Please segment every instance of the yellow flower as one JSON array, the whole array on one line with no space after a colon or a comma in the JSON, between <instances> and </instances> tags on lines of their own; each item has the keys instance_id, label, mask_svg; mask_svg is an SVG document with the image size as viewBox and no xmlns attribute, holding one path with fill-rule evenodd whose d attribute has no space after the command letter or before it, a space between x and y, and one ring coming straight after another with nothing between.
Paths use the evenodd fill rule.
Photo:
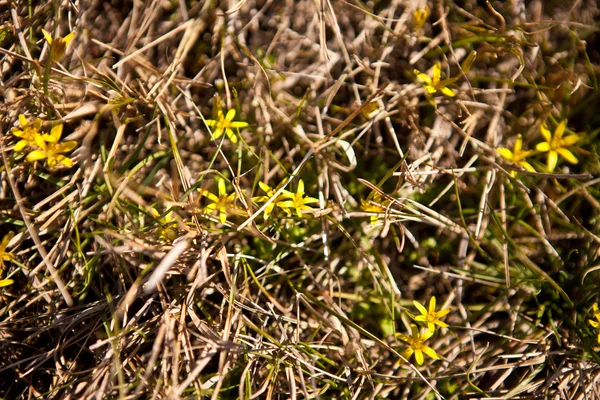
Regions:
<instances>
[{"instance_id":1,"label":"yellow flower","mask_svg":"<svg viewBox=\"0 0 600 400\"><path fill-rule=\"evenodd\" d=\"M235 193L227 194L226 189L225 181L223 179L219 179L218 184L218 196L206 190L202 190L201 194L214 202L205 207L205 212L208 213L218 209L220 218L221 223L225 223L227 219L227 209L233 206L231 205L235 200Z\"/></svg>"},{"instance_id":2,"label":"yellow flower","mask_svg":"<svg viewBox=\"0 0 600 400\"><path fill-rule=\"evenodd\" d=\"M266 196L261 196L253 197L252 200L256 202L267 202L270 198L274 197L276 191L274 189L262 182L258 182L259 186L266 194ZM267 219L277 203L284 198L280 195L275 199L265 208L264 213L264 219ZM284 207L280 207L286 211L289 215L289 209Z\"/></svg>"},{"instance_id":3,"label":"yellow flower","mask_svg":"<svg viewBox=\"0 0 600 400\"><path fill-rule=\"evenodd\" d=\"M412 336L399 333L396 334L401 340L409 344L409 346L404 353L404 355L408 360L414 352L417 364L422 365L424 361L423 352L432 358L438 360L442 358L430 347L423 343L432 336L434 332L430 330L428 330L421 334L417 326L413 324L411 326Z\"/></svg>"},{"instance_id":4,"label":"yellow flower","mask_svg":"<svg viewBox=\"0 0 600 400\"><path fill-rule=\"evenodd\" d=\"M153 207L151 207L151 214L157 221L160 224L160 228L158 229L159 239L166 241L171 242L177 238L176 222L172 218L172 211L170 211L163 217L161 217L159 212Z\"/></svg>"},{"instance_id":5,"label":"yellow flower","mask_svg":"<svg viewBox=\"0 0 600 400\"><path fill-rule=\"evenodd\" d=\"M10 253L6 251L6 248L11 240L14 236L14 232L9 232L2 240L0 244L0 266L3 266L3 261L12 261L15 257Z\"/></svg>"},{"instance_id":6,"label":"yellow flower","mask_svg":"<svg viewBox=\"0 0 600 400\"><path fill-rule=\"evenodd\" d=\"M455 96L455 93L450 89L445 87L457 80L457 78L451 78L441 81L440 82L441 72L441 65L439 62L435 62L433 69L433 73L431 77L423 73L416 69L414 69L414 73L418 76L417 77L425 83L425 88L429 94L434 94L439 90L444 94L450 97Z\"/></svg>"},{"instance_id":7,"label":"yellow flower","mask_svg":"<svg viewBox=\"0 0 600 400\"><path fill-rule=\"evenodd\" d=\"M29 162L33 162L38 160L47 159L48 168L54 168L59 163L69 167L73 166L73 163L71 159L61 154L72 151L77 145L77 141L69 141L62 143L58 143L62 134L63 124L58 124L52 128L50 135L35 134L35 142L39 149L33 151L25 158Z\"/></svg>"},{"instance_id":8,"label":"yellow flower","mask_svg":"<svg viewBox=\"0 0 600 400\"><path fill-rule=\"evenodd\" d=\"M308 204L318 202L319 200L315 198L311 197L305 197L304 188L304 183L302 179L300 179L298 185L296 194L283 189L282 197L292 199L276 203L277 205L284 209L295 208L298 216L302 218L302 210L313 210Z\"/></svg>"},{"instance_id":9,"label":"yellow flower","mask_svg":"<svg viewBox=\"0 0 600 400\"><path fill-rule=\"evenodd\" d=\"M382 214L386 214L386 210L390 203L390 200L385 200L382 204L381 199L381 194L377 192L372 192L366 200L361 200L361 210L371 213ZM380 215L370 215L371 226L377 224Z\"/></svg>"},{"instance_id":10,"label":"yellow flower","mask_svg":"<svg viewBox=\"0 0 600 400\"><path fill-rule=\"evenodd\" d=\"M435 296L432 296L429 303L429 311L421 304L415 300L412 302L422 315L416 316L414 321L426 322L429 330L434 331L436 325L445 328L449 326L440 320L440 318L446 316L450 311L450 309L445 309L435 312L436 304L436 300Z\"/></svg>"},{"instance_id":11,"label":"yellow flower","mask_svg":"<svg viewBox=\"0 0 600 400\"><path fill-rule=\"evenodd\" d=\"M248 126L248 123L239 121L232 121L236 114L236 110L232 109L227 112L225 116L222 111L223 110L219 110L217 116L218 120L206 120L206 123L209 127L214 128L213 135L216 140L225 133L231 141L233 143L237 143L237 137L231 128L243 128Z\"/></svg>"},{"instance_id":12,"label":"yellow flower","mask_svg":"<svg viewBox=\"0 0 600 400\"><path fill-rule=\"evenodd\" d=\"M549 172L554 171L558 161L558 155L560 155L572 164L577 164L578 162L577 158L567 149L565 147L571 146L578 142L580 138L576 135L569 135L563 138L563 135L567 124L567 120L563 120L559 124L552 135L545 124L540 125L541 134L546 141L538 144L535 149L541 152L548 152L547 164Z\"/></svg>"},{"instance_id":13,"label":"yellow flower","mask_svg":"<svg viewBox=\"0 0 600 400\"><path fill-rule=\"evenodd\" d=\"M429 7L426 5L421 9L416 9L413 14L413 25L414 29L418 31L419 30L423 27L429 15L430 11Z\"/></svg>"},{"instance_id":14,"label":"yellow flower","mask_svg":"<svg viewBox=\"0 0 600 400\"><path fill-rule=\"evenodd\" d=\"M50 57L53 62L58 62L64 56L66 49L73 38L76 32L72 32L63 38L61 37L57 37L53 39L51 35L46 31L42 28L42 32L46 40L50 46Z\"/></svg>"},{"instance_id":15,"label":"yellow flower","mask_svg":"<svg viewBox=\"0 0 600 400\"><path fill-rule=\"evenodd\" d=\"M2 240L0 244L0 267L4 266L4 261L11 261L15 258L11 253L6 251L6 248L11 240L14 236L14 232L9 232ZM0 287L5 287L15 282L11 279L0 279ZM1 271L2 268L0 268L0 273Z\"/></svg>"},{"instance_id":16,"label":"yellow flower","mask_svg":"<svg viewBox=\"0 0 600 400\"><path fill-rule=\"evenodd\" d=\"M10 279L1 279L0 282L0 288L3 287L8 286L14 283L14 280Z\"/></svg>"},{"instance_id":17,"label":"yellow flower","mask_svg":"<svg viewBox=\"0 0 600 400\"><path fill-rule=\"evenodd\" d=\"M600 328L600 311L596 302L593 306L594 318L597 320L591 320L593 319L588 320L591 326L597 329ZM597 341L600 345L600 331L598 331Z\"/></svg>"},{"instance_id":18,"label":"yellow flower","mask_svg":"<svg viewBox=\"0 0 600 400\"><path fill-rule=\"evenodd\" d=\"M497 151L501 156L507 160L518 164L528 171L532 172L536 172L534 168L525 159L534 153L532 150L522 150L522 146L523 142L521 134L520 136L519 134L516 140L512 151L506 148L498 148ZM515 177L518 171L510 171L511 176Z\"/></svg>"},{"instance_id":19,"label":"yellow flower","mask_svg":"<svg viewBox=\"0 0 600 400\"><path fill-rule=\"evenodd\" d=\"M12 130L12 134L17 137L21 139L14 147L14 151L21 151L29 145L34 146L36 145L35 138L36 135L39 135L39 131L42 126L42 122L40 118L36 118L32 125L29 124L26 117L21 113L18 118L22 129L14 128Z\"/></svg>"}]
</instances>

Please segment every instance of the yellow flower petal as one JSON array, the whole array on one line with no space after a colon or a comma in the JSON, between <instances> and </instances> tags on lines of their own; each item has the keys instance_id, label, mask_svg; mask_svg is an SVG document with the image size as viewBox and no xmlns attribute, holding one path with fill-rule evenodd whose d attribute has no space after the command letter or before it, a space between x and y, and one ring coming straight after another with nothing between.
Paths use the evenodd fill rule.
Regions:
<instances>
[{"instance_id":1,"label":"yellow flower petal","mask_svg":"<svg viewBox=\"0 0 600 400\"><path fill-rule=\"evenodd\" d=\"M248 126L249 124L245 122L239 121L233 121L235 122L231 122L229 126L233 128L243 128Z\"/></svg>"},{"instance_id":2,"label":"yellow flower petal","mask_svg":"<svg viewBox=\"0 0 600 400\"><path fill-rule=\"evenodd\" d=\"M576 135L571 135L564 137L561 141L561 146L566 147L571 146L577 143L580 139L580 137Z\"/></svg>"},{"instance_id":3,"label":"yellow flower petal","mask_svg":"<svg viewBox=\"0 0 600 400\"><path fill-rule=\"evenodd\" d=\"M74 37L75 36L75 32L72 32L63 38L65 44L67 48Z\"/></svg>"},{"instance_id":4,"label":"yellow flower petal","mask_svg":"<svg viewBox=\"0 0 600 400\"><path fill-rule=\"evenodd\" d=\"M512 160L513 158L513 153L510 149L504 148L498 148L496 151L504 158L508 160Z\"/></svg>"},{"instance_id":5,"label":"yellow flower petal","mask_svg":"<svg viewBox=\"0 0 600 400\"><path fill-rule=\"evenodd\" d=\"M442 358L433 350L433 349L428 346L423 346L422 349L425 354L432 358L438 360Z\"/></svg>"},{"instance_id":6,"label":"yellow flower petal","mask_svg":"<svg viewBox=\"0 0 600 400\"><path fill-rule=\"evenodd\" d=\"M418 310L419 312L425 316L426 316L428 312L427 310L422 304L415 300L413 300L414 307L415 306Z\"/></svg>"},{"instance_id":7,"label":"yellow flower petal","mask_svg":"<svg viewBox=\"0 0 600 400\"><path fill-rule=\"evenodd\" d=\"M227 195L225 182L223 179L219 179L218 182L218 190L219 196Z\"/></svg>"},{"instance_id":8,"label":"yellow flower petal","mask_svg":"<svg viewBox=\"0 0 600 400\"><path fill-rule=\"evenodd\" d=\"M219 201L218 197L216 196L212 193L207 190L202 190L201 193L202 196L206 197L214 203Z\"/></svg>"},{"instance_id":9,"label":"yellow flower petal","mask_svg":"<svg viewBox=\"0 0 600 400\"><path fill-rule=\"evenodd\" d=\"M226 133L231 142L235 144L236 142L237 144L238 139L236 135L231 128L226 128Z\"/></svg>"},{"instance_id":10,"label":"yellow flower petal","mask_svg":"<svg viewBox=\"0 0 600 400\"><path fill-rule=\"evenodd\" d=\"M21 140L14 146L13 150L19 152L26 148L29 143L27 140Z\"/></svg>"},{"instance_id":11,"label":"yellow flower petal","mask_svg":"<svg viewBox=\"0 0 600 400\"><path fill-rule=\"evenodd\" d=\"M522 150L522 146L523 142L522 135L518 134L517 138L514 145L514 152L515 154L520 152Z\"/></svg>"},{"instance_id":12,"label":"yellow flower petal","mask_svg":"<svg viewBox=\"0 0 600 400\"><path fill-rule=\"evenodd\" d=\"M77 146L77 142L75 141L68 141L56 145L55 147L54 145L54 152L57 153L64 153L69 152L76 148Z\"/></svg>"},{"instance_id":13,"label":"yellow flower petal","mask_svg":"<svg viewBox=\"0 0 600 400\"><path fill-rule=\"evenodd\" d=\"M432 81L430 77L416 69L413 70L414 74L425 83L428 85L431 85Z\"/></svg>"},{"instance_id":14,"label":"yellow flower petal","mask_svg":"<svg viewBox=\"0 0 600 400\"><path fill-rule=\"evenodd\" d=\"M52 37L49 32L45 31L47 30L42 29L42 32L47 42L51 45L53 41Z\"/></svg>"},{"instance_id":15,"label":"yellow flower petal","mask_svg":"<svg viewBox=\"0 0 600 400\"><path fill-rule=\"evenodd\" d=\"M564 148L557 148L556 151L559 154L569 162L569 163L574 164L578 164L578 160L568 149Z\"/></svg>"},{"instance_id":16,"label":"yellow flower petal","mask_svg":"<svg viewBox=\"0 0 600 400\"><path fill-rule=\"evenodd\" d=\"M260 180L258 184L261 189L268 194L270 194L272 192L272 188L267 185L261 181Z\"/></svg>"},{"instance_id":17,"label":"yellow flower petal","mask_svg":"<svg viewBox=\"0 0 600 400\"><path fill-rule=\"evenodd\" d=\"M442 93L450 97L454 97L456 95L455 92L450 89L446 87L442 87L441 90Z\"/></svg>"},{"instance_id":18,"label":"yellow flower petal","mask_svg":"<svg viewBox=\"0 0 600 400\"><path fill-rule=\"evenodd\" d=\"M450 313L451 310L449 309L442 309L436 313L437 317L440 318L445 316Z\"/></svg>"},{"instance_id":19,"label":"yellow flower petal","mask_svg":"<svg viewBox=\"0 0 600 400\"><path fill-rule=\"evenodd\" d=\"M424 361L423 353L420 349L416 349L414 350L415 356L415 358L418 365L422 365Z\"/></svg>"},{"instance_id":20,"label":"yellow flower petal","mask_svg":"<svg viewBox=\"0 0 600 400\"><path fill-rule=\"evenodd\" d=\"M10 279L4 279L0 280L0 287L5 287L10 285L14 283L14 280Z\"/></svg>"},{"instance_id":21,"label":"yellow flower petal","mask_svg":"<svg viewBox=\"0 0 600 400\"><path fill-rule=\"evenodd\" d=\"M222 128L219 128L214 131L213 130L213 135L215 139L217 139L223 135L224 131Z\"/></svg>"},{"instance_id":22,"label":"yellow flower petal","mask_svg":"<svg viewBox=\"0 0 600 400\"><path fill-rule=\"evenodd\" d=\"M555 150L550 150L548 153L547 164L549 172L553 172L557 164L558 158L558 154Z\"/></svg>"},{"instance_id":23,"label":"yellow flower petal","mask_svg":"<svg viewBox=\"0 0 600 400\"><path fill-rule=\"evenodd\" d=\"M32 162L46 158L46 153L40 150L35 150L33 151L27 155L26 159L28 162Z\"/></svg>"},{"instance_id":24,"label":"yellow flower petal","mask_svg":"<svg viewBox=\"0 0 600 400\"><path fill-rule=\"evenodd\" d=\"M301 193L304 194L304 183L302 179L300 179L298 184L297 193Z\"/></svg>"},{"instance_id":25,"label":"yellow flower petal","mask_svg":"<svg viewBox=\"0 0 600 400\"><path fill-rule=\"evenodd\" d=\"M53 164L56 164L56 162L60 163L68 167L74 166L73 165L73 161L68 157L66 157L62 155L58 155L54 158L50 158L48 159L48 163L50 167L53 167L54 165L50 165L51 161L55 161L54 162Z\"/></svg>"},{"instance_id":26,"label":"yellow flower petal","mask_svg":"<svg viewBox=\"0 0 600 400\"><path fill-rule=\"evenodd\" d=\"M552 139L552 135L550 131L548 130L546 125L545 124L541 124L543 125L540 125L540 130L542 135L547 142L550 142Z\"/></svg>"},{"instance_id":27,"label":"yellow flower petal","mask_svg":"<svg viewBox=\"0 0 600 400\"><path fill-rule=\"evenodd\" d=\"M426 332L422 334L424 335L420 335L421 342L422 341L424 341L430 338L436 332L432 329L428 329L430 330L424 331Z\"/></svg>"},{"instance_id":28,"label":"yellow flower petal","mask_svg":"<svg viewBox=\"0 0 600 400\"><path fill-rule=\"evenodd\" d=\"M430 300L429 309L429 313L435 313L436 304L436 300L435 296L432 296Z\"/></svg>"},{"instance_id":29,"label":"yellow flower petal","mask_svg":"<svg viewBox=\"0 0 600 400\"><path fill-rule=\"evenodd\" d=\"M52 127L50 135L53 139L52 143L58 143L62 135L63 128L63 124L61 123Z\"/></svg>"},{"instance_id":30,"label":"yellow flower petal","mask_svg":"<svg viewBox=\"0 0 600 400\"><path fill-rule=\"evenodd\" d=\"M432 80L434 84L434 85L438 82L439 82L441 74L441 64L438 62L436 62L433 67L433 71Z\"/></svg>"},{"instance_id":31,"label":"yellow flower petal","mask_svg":"<svg viewBox=\"0 0 600 400\"><path fill-rule=\"evenodd\" d=\"M535 168L529 163L526 161L520 161L519 164L520 165L526 170L530 172L536 172Z\"/></svg>"},{"instance_id":32,"label":"yellow flower petal","mask_svg":"<svg viewBox=\"0 0 600 400\"><path fill-rule=\"evenodd\" d=\"M560 122L555 131L554 135L556 139L556 140L560 140L562 137L564 132L567 125L567 120L565 119Z\"/></svg>"},{"instance_id":33,"label":"yellow flower petal","mask_svg":"<svg viewBox=\"0 0 600 400\"><path fill-rule=\"evenodd\" d=\"M232 121L236 114L236 110L234 109L232 109L228 111L225 118L225 121L228 123Z\"/></svg>"},{"instance_id":34,"label":"yellow flower petal","mask_svg":"<svg viewBox=\"0 0 600 400\"><path fill-rule=\"evenodd\" d=\"M536 145L536 150L542 152L546 152L550 151L550 143L546 142L541 142Z\"/></svg>"},{"instance_id":35,"label":"yellow flower petal","mask_svg":"<svg viewBox=\"0 0 600 400\"><path fill-rule=\"evenodd\" d=\"M436 320L434 323L443 328L447 328L448 326L449 325L444 322L439 320Z\"/></svg>"},{"instance_id":36,"label":"yellow flower petal","mask_svg":"<svg viewBox=\"0 0 600 400\"><path fill-rule=\"evenodd\" d=\"M21 126L23 128L27 127L28 123L27 119L23 114L19 114L18 118Z\"/></svg>"}]
</instances>

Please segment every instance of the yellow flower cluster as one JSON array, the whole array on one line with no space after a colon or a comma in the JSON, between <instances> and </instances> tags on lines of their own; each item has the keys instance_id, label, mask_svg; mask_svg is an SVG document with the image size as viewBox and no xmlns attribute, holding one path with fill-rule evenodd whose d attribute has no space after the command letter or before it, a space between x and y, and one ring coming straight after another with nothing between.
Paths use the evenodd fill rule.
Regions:
<instances>
[{"instance_id":1,"label":"yellow flower cluster","mask_svg":"<svg viewBox=\"0 0 600 400\"><path fill-rule=\"evenodd\" d=\"M412 302L422 315L412 316L415 321L427 324L427 330L423 331L415 324L411 324L411 336L400 333L395 335L408 344L408 348L404 352L404 358L409 359L414 353L417 364L422 365L424 361L424 354L434 359L441 359L441 357L430 347L424 343L435 333L436 325L445 328L449 326L439 319L449 314L450 309L445 309L436 311L436 299L434 295L430 300L429 310L417 301Z\"/></svg>"},{"instance_id":2,"label":"yellow flower cluster","mask_svg":"<svg viewBox=\"0 0 600 400\"><path fill-rule=\"evenodd\" d=\"M267 219L275 206L279 207L289 215L291 215L290 209L295 209L297 216L302 218L305 211L314 210L308 204L317 203L318 199L311 197L305 195L304 183L302 179L299 179L296 193L285 190L266 207L264 213L264 218ZM266 196L261 196L253 197L253 201L265 203L275 195L276 190L261 182L259 182L259 186L266 194Z\"/></svg>"},{"instance_id":3,"label":"yellow flower cluster","mask_svg":"<svg viewBox=\"0 0 600 400\"><path fill-rule=\"evenodd\" d=\"M268 218L276 206L282 209L290 216L292 208L299 217L303 217L305 211L313 210L308 204L318 202L318 199L306 196L304 190L304 183L300 178L296 193L285 190L267 205L264 211L264 219ZM201 190L201 196L205 197L212 202L204 208L204 212L208 214L217 211L219 214L219 221L224 224L227 220L227 216L233 212L240 211L235 205L236 197L236 193L227 193L225 180L219 179L217 182L218 194L215 194L205 189ZM257 196L252 198L253 202L265 203L275 196L276 190L259 181L259 187L267 194L264 196Z\"/></svg>"},{"instance_id":4,"label":"yellow flower cluster","mask_svg":"<svg viewBox=\"0 0 600 400\"><path fill-rule=\"evenodd\" d=\"M519 134L512 150L505 148L498 148L497 151L504 159L519 165L529 172L536 172L535 168L525 159L539 153L547 153L547 172L553 172L557 165L559 155L572 164L577 164L578 160L572 152L567 148L574 145L580 140L579 136L575 134L563 136L567 125L567 120L563 120L558 125L552 134L544 123L540 127L541 135L544 140L536 145L535 150L523 150L523 138ZM515 177L518 171L511 171L511 176Z\"/></svg>"},{"instance_id":5,"label":"yellow flower cluster","mask_svg":"<svg viewBox=\"0 0 600 400\"><path fill-rule=\"evenodd\" d=\"M14 127L11 133L20 139L14 147L15 151L22 152L26 147L30 147L34 150L27 155L26 160L30 162L46 159L49 168L54 168L57 164L61 164L67 167L71 167L74 164L70 158L61 154L69 152L76 148L78 142L70 141L60 143L63 127L62 123L54 126L51 130L50 134L42 134L40 130L42 126L42 121L38 117L31 125L23 114L18 116L21 129Z\"/></svg>"}]
</instances>

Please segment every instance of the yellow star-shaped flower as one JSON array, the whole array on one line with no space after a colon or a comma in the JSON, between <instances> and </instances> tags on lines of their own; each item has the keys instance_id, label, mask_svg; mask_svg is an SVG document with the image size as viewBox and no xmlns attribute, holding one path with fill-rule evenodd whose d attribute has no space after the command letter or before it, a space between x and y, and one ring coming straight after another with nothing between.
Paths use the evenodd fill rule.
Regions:
<instances>
[{"instance_id":1,"label":"yellow star-shaped flower","mask_svg":"<svg viewBox=\"0 0 600 400\"><path fill-rule=\"evenodd\" d=\"M370 216L371 225L376 225L379 219L382 214L386 214L387 208L391 201L386 199L382 204L381 199L381 194L377 192L373 191L367 198L366 200L361 200L361 210L371 213L376 214Z\"/></svg>"},{"instance_id":2,"label":"yellow star-shaped flower","mask_svg":"<svg viewBox=\"0 0 600 400\"><path fill-rule=\"evenodd\" d=\"M593 311L595 320L590 319L588 321L592 327L596 328L596 329L600 328L600 311L596 302L593 306ZM597 341L600 345L600 329L598 332Z\"/></svg>"},{"instance_id":3,"label":"yellow star-shaped flower","mask_svg":"<svg viewBox=\"0 0 600 400\"><path fill-rule=\"evenodd\" d=\"M267 194L264 196L257 196L252 198L253 201L260 202L265 202L274 197L276 190L272 188L263 182L259 182L259 187ZM279 201L283 200L284 196L280 195L269 204L268 204L264 211L264 219L267 219ZM280 206L285 212L289 214L289 209Z\"/></svg>"},{"instance_id":4,"label":"yellow star-shaped flower","mask_svg":"<svg viewBox=\"0 0 600 400\"><path fill-rule=\"evenodd\" d=\"M304 187L304 183L301 178L298 183L297 192L295 193L285 190L283 190L282 195L284 198L288 198L292 200L289 200L276 203L280 207L284 209L288 209L292 208L295 209L298 216L302 218L303 214L302 211L309 210L314 210L306 204L316 203L320 200L312 197L305 197Z\"/></svg>"},{"instance_id":5,"label":"yellow star-shaped flower","mask_svg":"<svg viewBox=\"0 0 600 400\"><path fill-rule=\"evenodd\" d=\"M8 234L4 236L4 237L0 243L0 266L3 266L3 261L10 261L14 259L14 257L11 253L6 251L7 246L14 236L14 232L9 232Z\"/></svg>"},{"instance_id":6,"label":"yellow star-shaped flower","mask_svg":"<svg viewBox=\"0 0 600 400\"><path fill-rule=\"evenodd\" d=\"M35 134L35 141L36 145L39 149L33 151L27 155L26 160L29 162L33 162L38 160L47 159L48 168L53 168L59 163L71 168L73 164L72 160L68 157L62 155L61 153L66 153L71 151L77 147L77 141L68 141L63 143L59 143L62 134L63 124L58 124L52 128L51 133L48 135Z\"/></svg>"},{"instance_id":7,"label":"yellow star-shaped flower","mask_svg":"<svg viewBox=\"0 0 600 400\"><path fill-rule=\"evenodd\" d=\"M532 165L525 159L535 152L531 150L522 150L523 141L522 136L519 134L516 140L512 151L506 148L498 148L497 151L501 156L507 160L518 164L528 171L532 172L536 172ZM517 171L511 171L510 175L514 177L517 175Z\"/></svg>"},{"instance_id":8,"label":"yellow star-shaped flower","mask_svg":"<svg viewBox=\"0 0 600 400\"><path fill-rule=\"evenodd\" d=\"M61 37L52 38L49 32L42 29L42 32L46 40L50 46L50 57L53 62L58 62L64 55L69 44L75 35L75 32L72 32L63 38Z\"/></svg>"},{"instance_id":9,"label":"yellow star-shaped flower","mask_svg":"<svg viewBox=\"0 0 600 400\"><path fill-rule=\"evenodd\" d=\"M572 146L580 140L579 136L575 135L570 135L563 137L564 132L567 125L567 120L563 120L557 126L553 135L544 123L540 127L541 133L545 140L546 141L538 144L537 143L536 150L540 152L548 152L547 165L549 172L553 172L558 162L558 155L560 155L572 164L577 164L578 162L577 158L566 147Z\"/></svg>"},{"instance_id":10,"label":"yellow star-shaped flower","mask_svg":"<svg viewBox=\"0 0 600 400\"><path fill-rule=\"evenodd\" d=\"M169 211L163 218L160 214L154 207L150 207L150 211L152 215L156 220L160 226L158 230L158 238L167 242L171 242L177 238L177 223L172 217L173 212Z\"/></svg>"},{"instance_id":11,"label":"yellow star-shaped flower","mask_svg":"<svg viewBox=\"0 0 600 400\"><path fill-rule=\"evenodd\" d=\"M423 8L417 9L413 12L413 26L416 31L420 30L424 25L429 15L430 11L429 7L426 4Z\"/></svg>"},{"instance_id":12,"label":"yellow star-shaped flower","mask_svg":"<svg viewBox=\"0 0 600 400\"><path fill-rule=\"evenodd\" d=\"M21 129L16 128L16 127L12 129L12 134L17 137L21 139L14 147L14 151L22 151L25 147L30 146L36 146L35 136L40 134L40 130L42 127L42 122L40 118L36 118L33 123L34 124L29 125L27 118L22 114L18 116Z\"/></svg>"},{"instance_id":13,"label":"yellow star-shaped flower","mask_svg":"<svg viewBox=\"0 0 600 400\"><path fill-rule=\"evenodd\" d=\"M2 240L0 243L0 273L4 265L4 261L11 261L15 258L11 253L6 251L6 249L9 243L14 236L14 232L9 232ZM11 279L0 279L0 287L11 285L11 284L15 282Z\"/></svg>"},{"instance_id":14,"label":"yellow star-shaped flower","mask_svg":"<svg viewBox=\"0 0 600 400\"><path fill-rule=\"evenodd\" d=\"M213 202L205 207L205 212L208 213L217 210L219 213L221 223L225 223L227 219L227 210L232 207L233 207L232 203L234 202L236 197L235 193L227 194L225 181L223 179L219 179L218 184L218 196L206 190L202 190L201 194L206 197Z\"/></svg>"},{"instance_id":15,"label":"yellow star-shaped flower","mask_svg":"<svg viewBox=\"0 0 600 400\"><path fill-rule=\"evenodd\" d=\"M430 347L423 343L434 334L434 331L428 330L421 334L417 326L413 324L411 325L412 337L405 334L398 333L395 335L410 346L404 351L405 358L409 359L414 353L417 365L422 365L424 361L423 353L434 359L438 360L442 358Z\"/></svg>"},{"instance_id":16,"label":"yellow star-shaped flower","mask_svg":"<svg viewBox=\"0 0 600 400\"><path fill-rule=\"evenodd\" d=\"M450 309L443 309L436 312L435 310L436 306L436 300L435 296L432 296L429 303L429 309L427 309L421 304L417 301L413 299L413 303L417 309L421 312L421 315L414 317L415 321L426 322L429 330L434 331L436 325L445 328L449 326L439 319L445 316L450 312Z\"/></svg>"},{"instance_id":17,"label":"yellow star-shaped flower","mask_svg":"<svg viewBox=\"0 0 600 400\"><path fill-rule=\"evenodd\" d=\"M423 73L416 69L414 71L415 75L425 84L425 88L429 94L433 94L440 91L447 96L454 97L455 93L450 89L446 87L458 79L455 77L440 81L441 73L441 65L438 61L434 65L432 75L431 77Z\"/></svg>"},{"instance_id":18,"label":"yellow star-shaped flower","mask_svg":"<svg viewBox=\"0 0 600 400\"><path fill-rule=\"evenodd\" d=\"M211 128L215 128L213 131L213 135L214 139L218 139L220 137L225 133L232 143L237 143L238 138L237 137L231 128L243 128L248 126L248 123L240 121L231 121L235 118L236 113L235 109L230 109L225 116L222 110L219 110L217 116L218 120L206 120L206 124Z\"/></svg>"}]
</instances>

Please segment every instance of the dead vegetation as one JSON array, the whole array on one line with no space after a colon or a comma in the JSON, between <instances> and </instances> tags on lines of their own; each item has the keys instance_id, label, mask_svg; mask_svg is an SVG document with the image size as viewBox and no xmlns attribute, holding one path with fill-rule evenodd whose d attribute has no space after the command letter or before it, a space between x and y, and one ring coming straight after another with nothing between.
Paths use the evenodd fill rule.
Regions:
<instances>
[{"instance_id":1,"label":"dead vegetation","mask_svg":"<svg viewBox=\"0 0 600 400\"><path fill-rule=\"evenodd\" d=\"M328 1L81 1L22 2L0 0L0 143L3 163L0 167L0 260L0 396L7 399L260 398L409 398L420 399L507 398L600 399L597 310L600 188L597 136L600 131L598 6L595 1Z\"/></svg>"}]
</instances>

